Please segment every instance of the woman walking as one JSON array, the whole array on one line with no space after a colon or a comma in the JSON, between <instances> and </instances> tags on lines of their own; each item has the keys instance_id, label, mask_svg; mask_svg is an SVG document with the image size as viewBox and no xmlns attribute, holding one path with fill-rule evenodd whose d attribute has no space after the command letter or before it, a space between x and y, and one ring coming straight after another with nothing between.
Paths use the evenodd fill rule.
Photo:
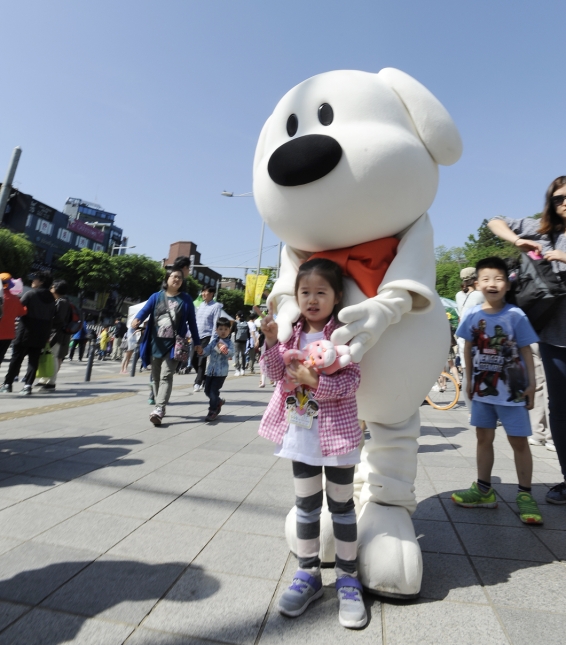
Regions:
<instances>
[{"instance_id":1,"label":"woman walking","mask_svg":"<svg viewBox=\"0 0 566 645\"><path fill-rule=\"evenodd\" d=\"M536 251L544 256L546 260L551 262L554 272L560 275L564 282L566 278L566 176L560 176L551 183L546 193L545 204L540 221L532 218L516 219L498 217L491 220L488 225L493 233L520 248L522 252ZM547 381L549 404L550 428L563 476L566 480L566 398L564 394L566 390L566 298L558 301L551 318L539 333L540 340L539 347ZM563 481L550 489L546 496L546 501L555 504L566 504L566 481Z\"/></svg>"},{"instance_id":2,"label":"woman walking","mask_svg":"<svg viewBox=\"0 0 566 645\"><path fill-rule=\"evenodd\" d=\"M172 389L173 378L178 362L175 356L176 337L185 338L189 327L198 354L202 353L198 331L196 324L193 302L187 293L182 271L174 269L167 271L161 290L151 296L132 322L131 327L136 330L142 321L148 319L140 350L140 356L143 368L151 365L156 407L150 416L150 421L157 426L161 424Z\"/></svg>"}]
</instances>

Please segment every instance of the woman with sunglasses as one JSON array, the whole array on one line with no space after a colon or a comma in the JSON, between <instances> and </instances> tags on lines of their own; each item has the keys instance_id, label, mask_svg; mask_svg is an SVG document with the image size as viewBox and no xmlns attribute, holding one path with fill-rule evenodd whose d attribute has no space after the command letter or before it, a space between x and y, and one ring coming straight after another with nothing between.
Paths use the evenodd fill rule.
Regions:
<instances>
[{"instance_id":1,"label":"woman with sunglasses","mask_svg":"<svg viewBox=\"0 0 566 645\"><path fill-rule=\"evenodd\" d=\"M502 239L515 245L523 252L536 251L552 264L554 270L566 282L566 176L560 176L551 183L546 193L545 204L540 221L532 218L516 219L497 217L491 220L488 225L492 232ZM539 347L547 381L551 431L563 476L566 479L566 298L559 301L550 320L539 333L540 340ZM550 489L546 496L547 502L555 504L566 504L566 481L564 481Z\"/></svg>"}]
</instances>

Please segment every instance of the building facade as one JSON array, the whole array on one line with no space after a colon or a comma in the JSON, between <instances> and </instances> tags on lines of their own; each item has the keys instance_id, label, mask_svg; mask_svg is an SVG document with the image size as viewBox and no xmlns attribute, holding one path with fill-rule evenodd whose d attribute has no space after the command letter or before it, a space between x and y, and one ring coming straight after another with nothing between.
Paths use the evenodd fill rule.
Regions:
<instances>
[{"instance_id":1,"label":"building facade","mask_svg":"<svg viewBox=\"0 0 566 645\"><path fill-rule=\"evenodd\" d=\"M221 274L205 266L202 266L201 255L197 250L197 245L189 241L181 241L170 244L169 255L164 261L164 265L172 265L177 257L184 256L191 258L192 267L191 274L194 278L204 286L211 286L217 289L222 278Z\"/></svg>"}]
</instances>

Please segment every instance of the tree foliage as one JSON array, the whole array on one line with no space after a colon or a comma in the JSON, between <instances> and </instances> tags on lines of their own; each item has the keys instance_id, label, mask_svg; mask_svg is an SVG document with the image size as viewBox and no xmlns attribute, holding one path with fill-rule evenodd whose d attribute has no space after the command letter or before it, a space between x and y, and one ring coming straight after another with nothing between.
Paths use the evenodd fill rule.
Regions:
<instances>
[{"instance_id":1,"label":"tree foliage","mask_svg":"<svg viewBox=\"0 0 566 645\"><path fill-rule=\"evenodd\" d=\"M34 245L29 241L25 235L18 233L13 233L9 230L5 228L0 228L0 272L9 272L14 278L25 277L29 272L34 258L35 250Z\"/></svg>"},{"instance_id":2,"label":"tree foliage","mask_svg":"<svg viewBox=\"0 0 566 645\"><path fill-rule=\"evenodd\" d=\"M230 316L235 317L236 313L241 310L248 314L250 310L250 306L244 305L244 296L245 292L240 290L223 289L219 289L217 301L222 303L224 309Z\"/></svg>"},{"instance_id":3,"label":"tree foliage","mask_svg":"<svg viewBox=\"0 0 566 645\"><path fill-rule=\"evenodd\" d=\"M86 290L101 293L109 292L117 282L117 275L115 267L108 253L83 249L79 251L71 250L67 251L58 261L58 275L68 282L72 290L79 293L82 302Z\"/></svg>"},{"instance_id":4,"label":"tree foliage","mask_svg":"<svg viewBox=\"0 0 566 645\"><path fill-rule=\"evenodd\" d=\"M440 246L435 249L436 267L436 288L440 296L454 299L456 293L460 290L461 282L459 275L462 268L475 266L478 261L484 258L494 256L505 258L517 258L521 252L511 244L500 239L487 226L488 220L484 219L475 234L470 234L464 246L448 248Z\"/></svg>"},{"instance_id":5,"label":"tree foliage","mask_svg":"<svg viewBox=\"0 0 566 645\"><path fill-rule=\"evenodd\" d=\"M155 261L144 255L136 254L114 256L110 258L111 263L114 268L117 278L114 288L120 296L116 308L120 310L125 298L142 301L147 299L153 293L160 290L165 271L159 262Z\"/></svg>"}]
</instances>

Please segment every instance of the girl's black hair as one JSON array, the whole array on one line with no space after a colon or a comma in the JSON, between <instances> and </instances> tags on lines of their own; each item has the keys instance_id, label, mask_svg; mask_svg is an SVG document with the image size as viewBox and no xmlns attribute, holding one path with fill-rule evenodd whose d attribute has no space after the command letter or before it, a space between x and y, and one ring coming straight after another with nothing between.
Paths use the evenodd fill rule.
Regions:
<instances>
[{"instance_id":1,"label":"girl's black hair","mask_svg":"<svg viewBox=\"0 0 566 645\"><path fill-rule=\"evenodd\" d=\"M343 292L343 273L341 267L336 263L330 260L322 258L315 258L303 263L300 267L296 277L294 293L297 298L300 282L302 278L312 273L316 273L328 282L338 298L339 302L335 306L331 315L336 316L341 307L341 303Z\"/></svg>"},{"instance_id":2,"label":"girl's black hair","mask_svg":"<svg viewBox=\"0 0 566 645\"><path fill-rule=\"evenodd\" d=\"M162 285L162 289L166 291L168 284L168 280L170 276L174 273L180 273L181 275L182 281L181 285L179 289L179 293L182 292L186 292L186 284L182 270L177 268L173 268L167 269Z\"/></svg>"}]
</instances>

